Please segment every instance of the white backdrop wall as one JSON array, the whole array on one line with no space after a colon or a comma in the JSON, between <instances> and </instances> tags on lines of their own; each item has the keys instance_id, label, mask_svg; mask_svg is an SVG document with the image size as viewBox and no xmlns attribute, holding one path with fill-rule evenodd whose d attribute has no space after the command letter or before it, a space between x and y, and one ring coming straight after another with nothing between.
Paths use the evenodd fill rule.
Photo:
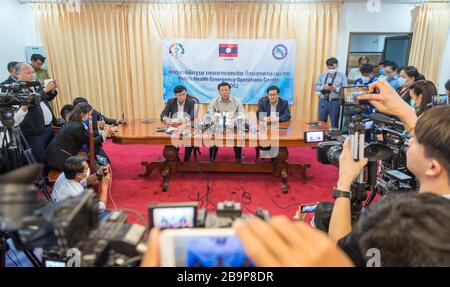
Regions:
<instances>
[{"instance_id":1,"label":"white backdrop wall","mask_svg":"<svg viewBox=\"0 0 450 287\"><path fill-rule=\"evenodd\" d=\"M8 62L13 61L25 61L25 46L39 46L41 43L29 5L25 4L21 4L16 0L1 0L0 5L0 81L2 81L8 77L7 66Z\"/></svg>"}]
</instances>

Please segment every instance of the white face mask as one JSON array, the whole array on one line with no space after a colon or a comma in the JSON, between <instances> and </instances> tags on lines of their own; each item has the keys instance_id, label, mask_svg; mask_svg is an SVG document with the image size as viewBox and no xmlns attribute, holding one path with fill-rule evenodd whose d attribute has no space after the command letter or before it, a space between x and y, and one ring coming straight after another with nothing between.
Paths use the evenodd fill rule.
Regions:
<instances>
[{"instance_id":1,"label":"white face mask","mask_svg":"<svg viewBox=\"0 0 450 287\"><path fill-rule=\"evenodd\" d=\"M82 178L80 182L80 183L83 187L87 187L87 179L90 175L90 168L88 168L86 172L86 177Z\"/></svg>"},{"instance_id":2,"label":"white face mask","mask_svg":"<svg viewBox=\"0 0 450 287\"><path fill-rule=\"evenodd\" d=\"M332 73L338 72L337 71L337 69L331 69L327 72Z\"/></svg>"},{"instance_id":3,"label":"white face mask","mask_svg":"<svg viewBox=\"0 0 450 287\"><path fill-rule=\"evenodd\" d=\"M368 77L362 77L362 78L364 82L367 82L371 79Z\"/></svg>"}]
</instances>

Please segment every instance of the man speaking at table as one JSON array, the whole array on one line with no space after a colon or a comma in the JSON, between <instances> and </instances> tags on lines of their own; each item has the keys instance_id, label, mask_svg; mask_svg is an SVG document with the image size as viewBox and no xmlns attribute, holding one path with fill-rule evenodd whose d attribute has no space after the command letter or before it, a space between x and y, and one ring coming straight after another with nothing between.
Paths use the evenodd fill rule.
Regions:
<instances>
[{"instance_id":1,"label":"man speaking at table","mask_svg":"<svg viewBox=\"0 0 450 287\"><path fill-rule=\"evenodd\" d=\"M163 111L160 116L161 120L167 124L171 124L173 120L177 120L182 123L188 115L190 120L194 120L195 114L195 109L194 107L195 103L193 99L187 98L186 88L181 85L177 85L173 91L176 98L172 98L168 100L166 105ZM186 162L190 160L191 155L193 148L191 147L185 147L185 152L184 161Z\"/></svg>"},{"instance_id":2,"label":"man speaking at table","mask_svg":"<svg viewBox=\"0 0 450 287\"><path fill-rule=\"evenodd\" d=\"M222 116L225 113L234 115L232 117L237 117L238 115L245 116L245 110L239 99L231 95L230 96L231 85L225 82L223 82L218 85L219 96L217 97L210 103L208 111L212 115L219 112ZM242 158L242 147L234 146L234 150L236 162L241 162ZM210 155L210 160L211 162L215 161L217 156L218 150L218 146L212 146L209 151Z\"/></svg>"}]
</instances>

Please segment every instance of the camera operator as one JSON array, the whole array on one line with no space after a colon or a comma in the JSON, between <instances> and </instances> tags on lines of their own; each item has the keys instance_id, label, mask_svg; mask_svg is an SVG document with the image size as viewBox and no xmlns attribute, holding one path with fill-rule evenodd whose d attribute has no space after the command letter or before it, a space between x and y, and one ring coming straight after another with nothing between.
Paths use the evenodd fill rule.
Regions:
<instances>
[{"instance_id":1,"label":"camera operator","mask_svg":"<svg viewBox=\"0 0 450 287\"><path fill-rule=\"evenodd\" d=\"M51 81L45 86L37 90L34 88L30 88L30 91L40 93L42 98L40 105L29 107L29 111L20 125L20 127L27 141L31 148L36 161L39 162L43 162L44 151L53 136L53 132L51 125L54 119L53 113L49 106L49 101L53 100L58 95L56 90L57 86L55 81ZM17 63L16 68L18 75L18 80L27 81L32 81L34 76L34 70L31 65L24 63Z\"/></svg>"},{"instance_id":2,"label":"camera operator","mask_svg":"<svg viewBox=\"0 0 450 287\"><path fill-rule=\"evenodd\" d=\"M412 138L409 142L409 148L407 152L407 167L418 179L420 183L420 192L429 192L441 195L450 199L450 148L448 144L450 140L450 106L440 106L426 112L418 119L413 108L408 105L393 89L386 81L378 81L369 86L369 92L374 93L377 89L380 94L368 94L360 96L359 100L369 100L380 112L390 115L397 115L403 123L407 132L417 138ZM343 151L340 158L339 179L334 194L336 199L330 222L329 237L338 242L339 245L351 253L356 250L354 237L352 240L351 205L349 197L352 183L367 163L367 158L355 163L351 154L347 140L343 146Z\"/></svg>"},{"instance_id":3,"label":"camera operator","mask_svg":"<svg viewBox=\"0 0 450 287\"><path fill-rule=\"evenodd\" d=\"M108 171L110 167L106 166L101 167L96 173L90 175L90 170L85 158L77 156L73 156L68 158L65 162L63 168L63 172L58 177L53 187L52 194L52 200L55 202L63 201L69 197L76 197L82 193L88 185L94 184L97 180L102 178L108 180L110 176ZM105 203L101 200L99 203L99 211L105 211Z\"/></svg>"},{"instance_id":4,"label":"camera operator","mask_svg":"<svg viewBox=\"0 0 450 287\"><path fill-rule=\"evenodd\" d=\"M319 94L320 99L319 104L319 120L323 122L328 122L328 114L330 117L331 125L333 128L337 128L339 123L340 109L339 94L340 88L347 85L347 80L346 75L342 73L337 71L338 65L338 60L335 58L329 58L326 62L328 72L320 74L315 84L315 90L317 94Z\"/></svg>"},{"instance_id":5,"label":"camera operator","mask_svg":"<svg viewBox=\"0 0 450 287\"><path fill-rule=\"evenodd\" d=\"M91 113L93 132L94 130L94 136L97 136L106 131L106 125L112 126L117 125L126 124L127 122L123 114L121 120L109 118L105 116L100 112L93 108ZM101 142L95 144L95 154L104 157L110 164L110 160L106 152L103 148ZM78 97L73 100L73 107L76 107L80 103L88 103L87 99L82 97ZM118 131L113 128L110 129L113 131Z\"/></svg>"}]
</instances>

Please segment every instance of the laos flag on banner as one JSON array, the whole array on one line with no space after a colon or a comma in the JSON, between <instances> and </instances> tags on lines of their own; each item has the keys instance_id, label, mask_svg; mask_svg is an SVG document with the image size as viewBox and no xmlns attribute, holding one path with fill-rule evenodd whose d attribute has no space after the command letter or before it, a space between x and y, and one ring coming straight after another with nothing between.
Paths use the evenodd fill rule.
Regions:
<instances>
[{"instance_id":1,"label":"laos flag on banner","mask_svg":"<svg viewBox=\"0 0 450 287\"><path fill-rule=\"evenodd\" d=\"M219 56L222 57L238 57L238 44L219 44Z\"/></svg>"}]
</instances>

